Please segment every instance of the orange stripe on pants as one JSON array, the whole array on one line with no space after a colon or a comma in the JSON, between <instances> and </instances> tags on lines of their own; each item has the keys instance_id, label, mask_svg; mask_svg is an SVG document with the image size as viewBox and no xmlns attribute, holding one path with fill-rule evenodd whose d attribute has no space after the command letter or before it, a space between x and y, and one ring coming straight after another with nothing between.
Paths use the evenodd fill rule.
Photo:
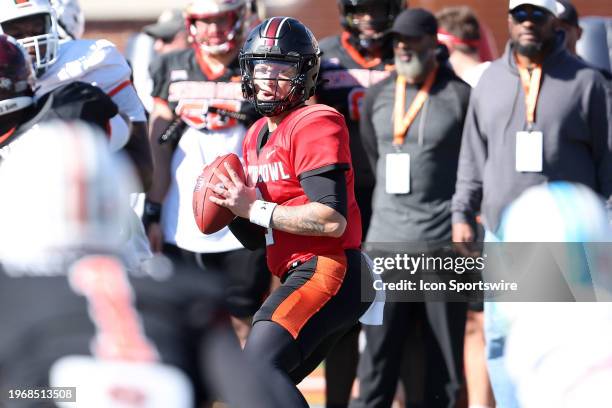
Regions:
<instances>
[{"instance_id":1,"label":"orange stripe on pants","mask_svg":"<svg viewBox=\"0 0 612 408\"><path fill-rule=\"evenodd\" d=\"M327 257L323 256L318 256L315 270L311 278L303 285L298 289L290 294L277 308L272 316L272 321L276 322L290 332L294 339L298 337L300 331L312 316L320 310L339 290L343 282L347 268L347 263L346 256L344 255Z\"/></svg>"}]
</instances>

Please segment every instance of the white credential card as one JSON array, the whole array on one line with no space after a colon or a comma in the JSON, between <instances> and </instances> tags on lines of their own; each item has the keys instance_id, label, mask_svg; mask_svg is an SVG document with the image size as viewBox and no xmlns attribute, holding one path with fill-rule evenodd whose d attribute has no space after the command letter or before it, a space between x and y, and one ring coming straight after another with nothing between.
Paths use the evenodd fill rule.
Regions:
<instances>
[{"instance_id":1,"label":"white credential card","mask_svg":"<svg viewBox=\"0 0 612 408\"><path fill-rule=\"evenodd\" d=\"M407 153L390 153L386 155L386 192L389 194L408 194L410 191L410 155Z\"/></svg>"},{"instance_id":2,"label":"white credential card","mask_svg":"<svg viewBox=\"0 0 612 408\"><path fill-rule=\"evenodd\" d=\"M542 172L543 168L543 132L535 131L530 132L526 131L521 131L516 133L516 172Z\"/></svg>"}]
</instances>

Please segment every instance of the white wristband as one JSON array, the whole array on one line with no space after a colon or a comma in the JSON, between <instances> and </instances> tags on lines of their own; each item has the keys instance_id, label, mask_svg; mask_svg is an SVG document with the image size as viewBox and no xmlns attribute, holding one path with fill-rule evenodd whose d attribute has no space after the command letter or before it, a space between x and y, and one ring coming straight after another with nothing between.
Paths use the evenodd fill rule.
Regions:
<instances>
[{"instance_id":1,"label":"white wristband","mask_svg":"<svg viewBox=\"0 0 612 408\"><path fill-rule=\"evenodd\" d=\"M256 200L253 204L250 210L249 215L249 220L253 223L261 226L265 228L269 228L271 221L273 212L277 204L272 202L268 202L261 200Z\"/></svg>"}]
</instances>

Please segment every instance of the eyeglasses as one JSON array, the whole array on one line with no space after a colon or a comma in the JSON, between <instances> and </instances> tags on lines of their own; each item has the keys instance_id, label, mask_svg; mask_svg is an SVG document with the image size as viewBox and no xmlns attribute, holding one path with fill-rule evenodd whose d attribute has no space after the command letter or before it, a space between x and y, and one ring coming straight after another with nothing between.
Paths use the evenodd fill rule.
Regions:
<instances>
[{"instance_id":1,"label":"eyeglasses","mask_svg":"<svg viewBox=\"0 0 612 408\"><path fill-rule=\"evenodd\" d=\"M547 21L550 15L545 10L534 9L530 12L525 9L515 9L510 12L513 19L518 23L522 23L528 20L533 22L537 24Z\"/></svg>"}]
</instances>

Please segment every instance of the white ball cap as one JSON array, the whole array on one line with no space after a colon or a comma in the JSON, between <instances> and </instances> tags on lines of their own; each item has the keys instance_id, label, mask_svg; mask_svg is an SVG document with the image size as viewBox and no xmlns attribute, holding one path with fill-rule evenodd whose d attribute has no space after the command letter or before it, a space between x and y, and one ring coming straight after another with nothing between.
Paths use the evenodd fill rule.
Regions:
<instances>
[{"instance_id":1,"label":"white ball cap","mask_svg":"<svg viewBox=\"0 0 612 408\"><path fill-rule=\"evenodd\" d=\"M522 5L530 5L548 10L555 16L557 16L557 6L555 0L534 0L528 1L514 0L510 0L509 5L509 10L513 10L513 9Z\"/></svg>"}]
</instances>

